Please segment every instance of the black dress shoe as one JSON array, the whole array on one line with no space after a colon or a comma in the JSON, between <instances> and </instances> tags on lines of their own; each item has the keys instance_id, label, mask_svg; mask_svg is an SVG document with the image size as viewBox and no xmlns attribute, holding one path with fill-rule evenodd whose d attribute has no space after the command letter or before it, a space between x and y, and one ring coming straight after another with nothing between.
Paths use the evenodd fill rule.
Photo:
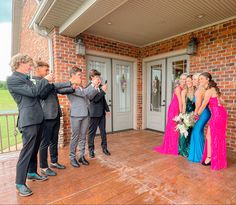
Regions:
<instances>
[{"instance_id":1,"label":"black dress shoe","mask_svg":"<svg viewBox=\"0 0 236 205\"><path fill-rule=\"evenodd\" d=\"M27 175L27 179L31 181L44 181L48 179L47 176L40 176L39 174L35 173L28 173Z\"/></svg>"},{"instance_id":2,"label":"black dress shoe","mask_svg":"<svg viewBox=\"0 0 236 205\"><path fill-rule=\"evenodd\" d=\"M45 169L47 170L43 170L42 168L41 173L47 176L55 176L58 174L51 169L49 168Z\"/></svg>"},{"instance_id":3,"label":"black dress shoe","mask_svg":"<svg viewBox=\"0 0 236 205\"><path fill-rule=\"evenodd\" d=\"M19 193L19 195L24 197L32 195L33 193L26 185L16 184L16 188Z\"/></svg>"},{"instance_id":4,"label":"black dress shoe","mask_svg":"<svg viewBox=\"0 0 236 205\"><path fill-rule=\"evenodd\" d=\"M51 163L50 166L52 168L63 169L67 168L65 166L60 164L57 162L55 163Z\"/></svg>"},{"instance_id":5,"label":"black dress shoe","mask_svg":"<svg viewBox=\"0 0 236 205\"><path fill-rule=\"evenodd\" d=\"M210 166L211 165L211 161L207 163L206 164L204 160L202 163L203 166Z\"/></svg>"},{"instance_id":6,"label":"black dress shoe","mask_svg":"<svg viewBox=\"0 0 236 205\"><path fill-rule=\"evenodd\" d=\"M202 163L203 166L210 166L211 165L211 161L210 160L207 164L204 160ZM210 157L206 157L209 159L210 159Z\"/></svg>"},{"instance_id":7,"label":"black dress shoe","mask_svg":"<svg viewBox=\"0 0 236 205\"><path fill-rule=\"evenodd\" d=\"M78 160L81 164L88 166L89 164L89 163L85 158L84 156L82 157Z\"/></svg>"},{"instance_id":8,"label":"black dress shoe","mask_svg":"<svg viewBox=\"0 0 236 205\"><path fill-rule=\"evenodd\" d=\"M109 156L110 155L112 154L106 149L103 149L103 152L104 154Z\"/></svg>"},{"instance_id":9,"label":"black dress shoe","mask_svg":"<svg viewBox=\"0 0 236 205\"><path fill-rule=\"evenodd\" d=\"M70 162L73 167L77 168L81 167L80 166L76 159L72 159Z\"/></svg>"},{"instance_id":10,"label":"black dress shoe","mask_svg":"<svg viewBox=\"0 0 236 205\"><path fill-rule=\"evenodd\" d=\"M90 158L94 158L95 156L95 154L93 150L90 150L89 153Z\"/></svg>"}]
</instances>

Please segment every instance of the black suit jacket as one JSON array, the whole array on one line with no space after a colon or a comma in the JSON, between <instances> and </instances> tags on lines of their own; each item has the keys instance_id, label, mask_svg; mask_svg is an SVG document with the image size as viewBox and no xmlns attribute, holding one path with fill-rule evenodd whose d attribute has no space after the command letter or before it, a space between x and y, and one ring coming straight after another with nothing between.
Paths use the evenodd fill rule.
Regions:
<instances>
[{"instance_id":1,"label":"black suit jacket","mask_svg":"<svg viewBox=\"0 0 236 205\"><path fill-rule=\"evenodd\" d=\"M71 86L71 82L64 82L62 83L58 83L48 84L51 86L47 86L40 94L40 100L42 107L44 115L44 119L49 120L56 119L59 115L60 117L62 116L62 112L60 106L57 94L70 94L74 92L74 90ZM36 80L36 84L39 83L42 78L36 76L32 78Z\"/></svg>"},{"instance_id":2,"label":"black suit jacket","mask_svg":"<svg viewBox=\"0 0 236 205\"><path fill-rule=\"evenodd\" d=\"M18 126L19 130L24 127L32 125L41 124L44 118L43 116L43 112L39 99L40 93L49 85L47 80L45 79L40 80L38 84L34 85L30 80L25 77L27 76L23 74L18 72L14 72L7 80L7 85L10 93L14 99L17 104L19 112L18 121Z\"/></svg>"},{"instance_id":3,"label":"black suit jacket","mask_svg":"<svg viewBox=\"0 0 236 205\"><path fill-rule=\"evenodd\" d=\"M106 93L102 90L100 88L100 92L97 94L96 95L91 101L90 99L89 110L89 116L92 117L101 117L105 115L107 113L105 112L110 112L109 107L106 101L105 97Z\"/></svg>"}]
</instances>

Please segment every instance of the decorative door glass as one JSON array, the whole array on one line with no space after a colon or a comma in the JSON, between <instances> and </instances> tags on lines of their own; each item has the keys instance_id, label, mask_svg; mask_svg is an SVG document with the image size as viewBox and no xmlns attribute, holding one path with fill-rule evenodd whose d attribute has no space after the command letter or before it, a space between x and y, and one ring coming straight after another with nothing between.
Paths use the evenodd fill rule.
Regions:
<instances>
[{"instance_id":1,"label":"decorative door glass","mask_svg":"<svg viewBox=\"0 0 236 205\"><path fill-rule=\"evenodd\" d=\"M117 112L129 112L131 108L131 89L130 84L131 86L130 77L130 66L116 64L116 99L118 99L118 108Z\"/></svg>"},{"instance_id":2,"label":"decorative door glass","mask_svg":"<svg viewBox=\"0 0 236 205\"><path fill-rule=\"evenodd\" d=\"M162 97L161 99L162 94L162 64L158 64L160 65L151 66L151 84L150 105L150 111L160 111L161 107L161 106Z\"/></svg>"}]
</instances>

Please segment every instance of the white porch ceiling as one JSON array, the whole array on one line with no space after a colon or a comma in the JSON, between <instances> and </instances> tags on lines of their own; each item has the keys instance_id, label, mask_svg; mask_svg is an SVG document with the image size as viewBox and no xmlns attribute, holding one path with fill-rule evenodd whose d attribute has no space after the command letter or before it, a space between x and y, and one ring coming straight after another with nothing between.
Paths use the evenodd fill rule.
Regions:
<instances>
[{"instance_id":1,"label":"white porch ceiling","mask_svg":"<svg viewBox=\"0 0 236 205\"><path fill-rule=\"evenodd\" d=\"M86 30L86 32L91 34L105 37L125 42L139 46L143 46L179 34L202 27L206 25L226 19L236 15L236 0L129 0L120 7ZM198 18L199 14L204 16L202 18Z\"/></svg>"},{"instance_id":2,"label":"white porch ceiling","mask_svg":"<svg viewBox=\"0 0 236 205\"><path fill-rule=\"evenodd\" d=\"M59 32L64 35L74 37L83 32L127 43L138 46L143 46L183 33L190 31L231 18L236 18L236 0L44 0L36 13L32 21L42 27L46 27L50 30L55 26L59 27Z\"/></svg>"}]
</instances>

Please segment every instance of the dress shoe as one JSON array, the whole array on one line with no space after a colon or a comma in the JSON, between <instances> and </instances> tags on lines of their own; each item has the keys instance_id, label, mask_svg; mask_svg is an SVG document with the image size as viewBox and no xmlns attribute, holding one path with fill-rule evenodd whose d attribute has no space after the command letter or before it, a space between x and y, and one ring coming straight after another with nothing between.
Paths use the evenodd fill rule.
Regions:
<instances>
[{"instance_id":1,"label":"dress shoe","mask_svg":"<svg viewBox=\"0 0 236 205\"><path fill-rule=\"evenodd\" d=\"M67 168L65 166L60 164L57 162L55 163L51 163L50 166L52 168L63 169Z\"/></svg>"},{"instance_id":2,"label":"dress shoe","mask_svg":"<svg viewBox=\"0 0 236 205\"><path fill-rule=\"evenodd\" d=\"M210 160L210 162L209 160L206 164L206 160L202 162L202 165L205 166L210 166L211 164L211 163L210 157L205 158Z\"/></svg>"},{"instance_id":3,"label":"dress shoe","mask_svg":"<svg viewBox=\"0 0 236 205\"><path fill-rule=\"evenodd\" d=\"M104 154L109 156L110 155L112 154L106 149L103 149L103 152Z\"/></svg>"},{"instance_id":4,"label":"dress shoe","mask_svg":"<svg viewBox=\"0 0 236 205\"><path fill-rule=\"evenodd\" d=\"M89 162L85 159L84 155L83 157L81 157L78 161L82 164L87 166L88 164L89 166Z\"/></svg>"},{"instance_id":5,"label":"dress shoe","mask_svg":"<svg viewBox=\"0 0 236 205\"><path fill-rule=\"evenodd\" d=\"M47 176L55 176L58 174L52 170L53 169L48 168L45 170L41 169L41 173Z\"/></svg>"},{"instance_id":6,"label":"dress shoe","mask_svg":"<svg viewBox=\"0 0 236 205\"><path fill-rule=\"evenodd\" d=\"M76 159L72 159L70 162L73 167L77 168L81 167L80 166Z\"/></svg>"},{"instance_id":7,"label":"dress shoe","mask_svg":"<svg viewBox=\"0 0 236 205\"><path fill-rule=\"evenodd\" d=\"M27 179L31 181L44 181L48 179L47 176L40 176L39 174L35 173L28 173L27 175Z\"/></svg>"},{"instance_id":8,"label":"dress shoe","mask_svg":"<svg viewBox=\"0 0 236 205\"><path fill-rule=\"evenodd\" d=\"M95 154L93 150L90 150L89 153L90 158L94 158L95 156Z\"/></svg>"},{"instance_id":9,"label":"dress shoe","mask_svg":"<svg viewBox=\"0 0 236 205\"><path fill-rule=\"evenodd\" d=\"M33 193L26 185L22 184L16 184L16 188L19 193L19 195L24 197L32 195Z\"/></svg>"}]
</instances>

